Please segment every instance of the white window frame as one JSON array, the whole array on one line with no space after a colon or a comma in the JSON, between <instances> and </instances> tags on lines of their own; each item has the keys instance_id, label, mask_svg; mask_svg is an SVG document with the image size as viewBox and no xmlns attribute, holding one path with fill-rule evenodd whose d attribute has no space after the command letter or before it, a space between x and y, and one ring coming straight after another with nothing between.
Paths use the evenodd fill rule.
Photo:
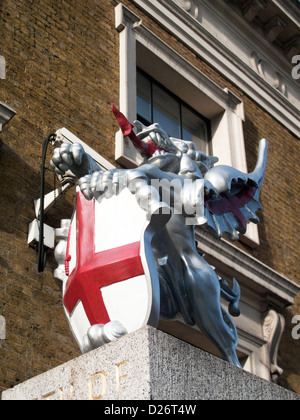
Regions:
<instances>
[{"instance_id":1,"label":"white window frame","mask_svg":"<svg viewBox=\"0 0 300 420\"><path fill-rule=\"evenodd\" d=\"M213 154L219 157L219 164L229 165L243 172L248 172L244 142L243 125L245 119L244 102L229 90L221 88L151 32L144 27L140 18L120 3L116 8L116 27L120 34L120 111L131 121L135 121L137 114L136 69L138 65L151 76L211 121ZM117 162L128 168L138 166L141 162L141 157L129 140L123 137L122 132L118 131L116 135L116 147L115 158ZM242 239L250 246L255 247L260 244L257 226L251 223Z\"/></svg>"}]
</instances>

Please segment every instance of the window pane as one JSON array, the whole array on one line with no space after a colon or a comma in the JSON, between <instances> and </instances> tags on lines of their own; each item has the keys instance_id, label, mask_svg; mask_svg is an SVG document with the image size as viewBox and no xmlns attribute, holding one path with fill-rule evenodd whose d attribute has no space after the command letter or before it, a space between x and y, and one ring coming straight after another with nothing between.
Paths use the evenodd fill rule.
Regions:
<instances>
[{"instance_id":1,"label":"window pane","mask_svg":"<svg viewBox=\"0 0 300 420\"><path fill-rule=\"evenodd\" d=\"M153 121L160 124L163 129L172 137L180 138L180 106L179 102L174 97L170 95L164 90L157 86L158 85L153 84Z\"/></svg>"},{"instance_id":2,"label":"window pane","mask_svg":"<svg viewBox=\"0 0 300 420\"><path fill-rule=\"evenodd\" d=\"M152 122L151 119L151 81L139 72L137 72L137 112L139 116L140 116L150 124Z\"/></svg>"},{"instance_id":3,"label":"window pane","mask_svg":"<svg viewBox=\"0 0 300 420\"><path fill-rule=\"evenodd\" d=\"M168 91L159 85L144 73L137 71L137 118L146 125L153 123L159 123L164 130L172 137L181 138L188 141L192 141L196 144L197 148L207 154L212 154L210 139L208 139L208 125L206 120L202 119L200 115L182 102Z\"/></svg>"},{"instance_id":4,"label":"window pane","mask_svg":"<svg viewBox=\"0 0 300 420\"><path fill-rule=\"evenodd\" d=\"M193 141L197 145L197 149L203 152L208 154L210 153L209 148L207 128L206 122L200 118L200 116L185 106L182 106L182 119L183 139L189 141Z\"/></svg>"}]
</instances>

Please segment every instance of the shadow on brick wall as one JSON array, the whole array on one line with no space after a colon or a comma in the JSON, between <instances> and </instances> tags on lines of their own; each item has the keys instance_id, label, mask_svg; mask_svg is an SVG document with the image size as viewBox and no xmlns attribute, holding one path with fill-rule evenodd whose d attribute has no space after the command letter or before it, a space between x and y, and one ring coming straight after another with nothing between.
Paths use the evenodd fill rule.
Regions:
<instances>
[{"instance_id":1,"label":"shadow on brick wall","mask_svg":"<svg viewBox=\"0 0 300 420\"><path fill-rule=\"evenodd\" d=\"M15 150L3 142L0 146L0 274L1 278L0 287L0 315L6 318L6 340L0 340L0 392L30 378L46 371L79 355L78 347L71 334L64 315L62 305L61 285L57 284L53 278L53 271L56 266L52 250L48 255L45 273L37 273L37 253L27 245L28 224L35 218L33 200L39 197L40 182L39 161L33 169ZM59 227L61 218L71 217L73 210L72 192L69 197L62 198L46 217L45 223L53 227ZM53 175L49 173L46 178L45 188L47 193L53 189L52 181Z\"/></svg>"}]
</instances>

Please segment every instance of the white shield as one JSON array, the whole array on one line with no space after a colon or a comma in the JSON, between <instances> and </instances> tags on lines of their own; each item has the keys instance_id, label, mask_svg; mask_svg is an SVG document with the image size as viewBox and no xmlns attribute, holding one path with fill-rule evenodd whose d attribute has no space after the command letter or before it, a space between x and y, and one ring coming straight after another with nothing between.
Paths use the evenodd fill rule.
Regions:
<instances>
[{"instance_id":1,"label":"white shield","mask_svg":"<svg viewBox=\"0 0 300 420\"><path fill-rule=\"evenodd\" d=\"M159 281L156 266L151 247L151 241L156 232L163 227L168 220L169 216L163 216L157 211L153 213L147 212L140 207L135 196L126 187L120 194L107 198L103 197L98 200L87 201L81 192L77 191L76 209L72 221L69 233L66 260L66 273L69 277L64 286L64 308L73 333L81 349L82 340L91 326L97 324L105 324L111 321L119 321L126 329L128 333L132 332L146 325L157 326L159 316L160 300Z\"/></svg>"}]
</instances>

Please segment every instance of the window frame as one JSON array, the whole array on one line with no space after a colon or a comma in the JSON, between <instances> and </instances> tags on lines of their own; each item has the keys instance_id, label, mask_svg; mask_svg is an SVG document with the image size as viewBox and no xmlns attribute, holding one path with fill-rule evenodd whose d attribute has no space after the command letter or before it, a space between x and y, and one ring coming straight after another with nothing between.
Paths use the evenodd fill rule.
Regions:
<instances>
[{"instance_id":1,"label":"window frame","mask_svg":"<svg viewBox=\"0 0 300 420\"><path fill-rule=\"evenodd\" d=\"M201 150L207 154L212 154L211 139L211 121L191 107L191 106L176 95L162 84L147 73L138 67L137 68L137 74L139 73L143 76L150 82L151 88L151 121L147 120L139 114L137 108L137 117L141 122L149 125L155 123L153 114L154 102L154 85L156 86L171 97L178 103L179 107L179 126L180 134L178 138L188 140L184 138L183 130L184 132L183 112L185 108L192 113L197 117L202 120L205 125L206 131L206 139L200 139L200 141L206 142L206 150Z\"/></svg>"}]
</instances>

